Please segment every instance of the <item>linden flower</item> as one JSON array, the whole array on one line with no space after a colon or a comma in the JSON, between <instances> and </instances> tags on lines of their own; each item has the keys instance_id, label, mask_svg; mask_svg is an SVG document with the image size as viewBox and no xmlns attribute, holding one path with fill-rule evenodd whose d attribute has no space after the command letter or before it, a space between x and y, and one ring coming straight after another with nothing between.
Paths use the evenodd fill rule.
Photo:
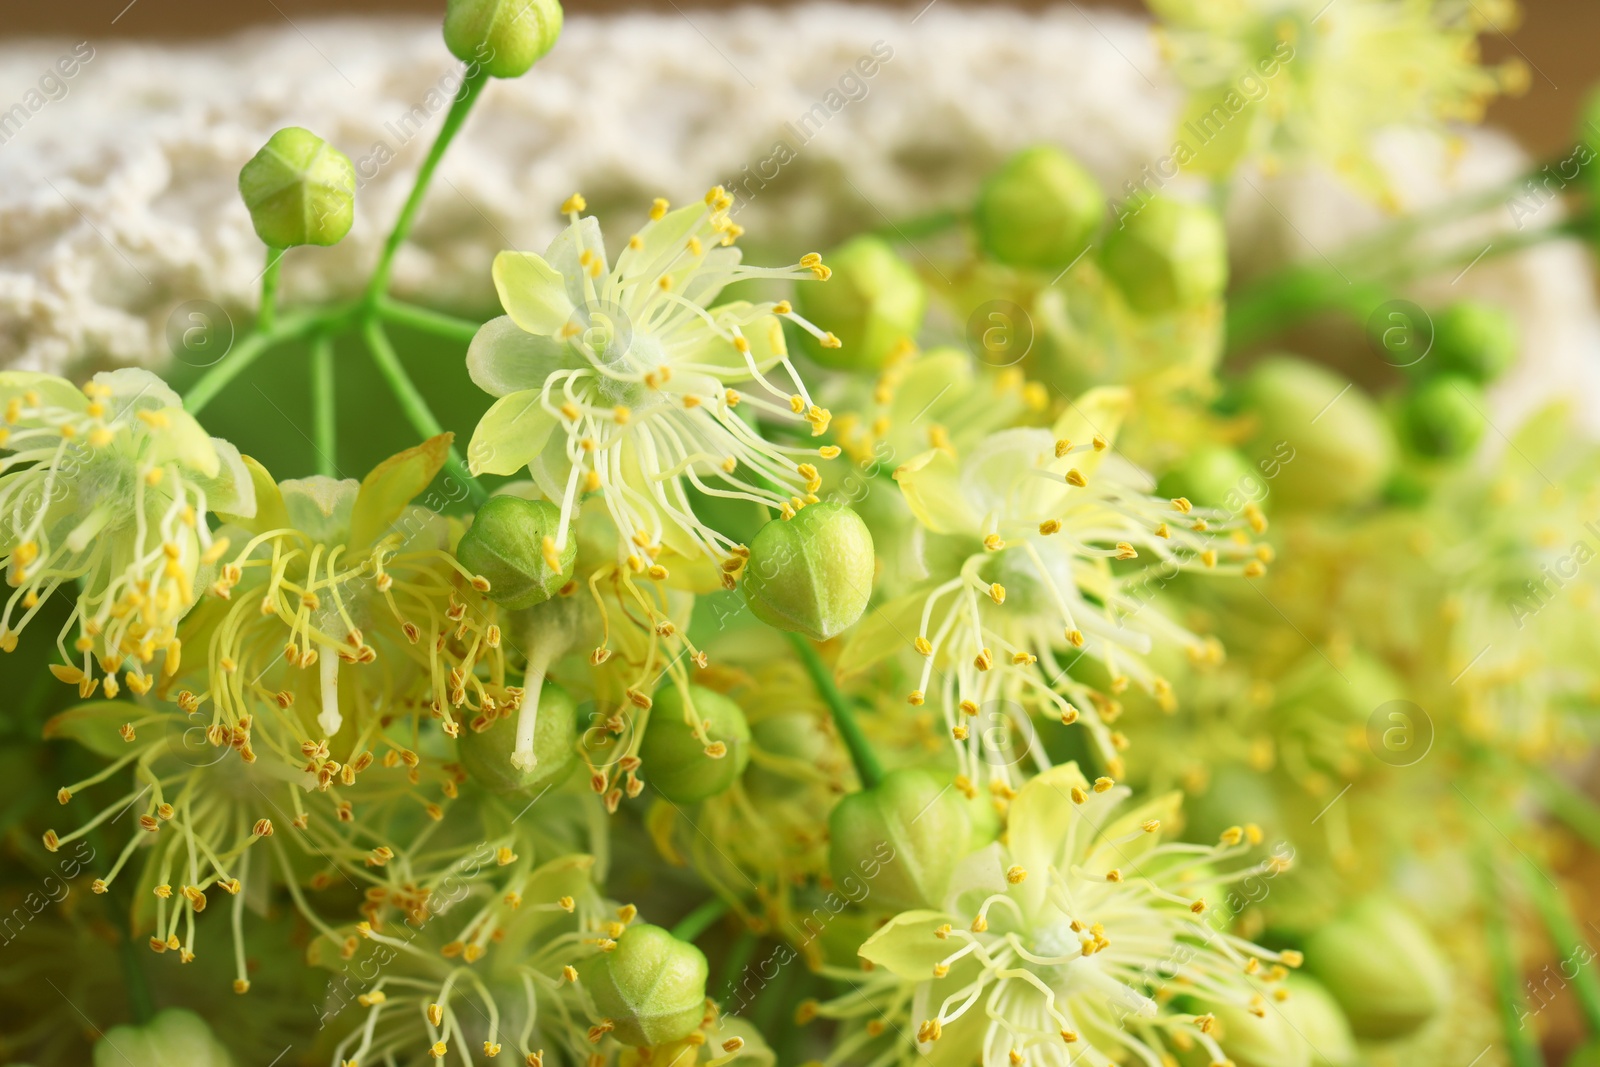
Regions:
<instances>
[{"instance_id":1,"label":"linden flower","mask_svg":"<svg viewBox=\"0 0 1600 1067\"><path fill-rule=\"evenodd\" d=\"M202 562L216 559L228 547L225 539L213 540L205 519L208 511L252 515L255 505L251 481L234 447L207 436L166 385L146 370L126 369L97 375L81 391L61 378L29 372L0 372L0 446L11 452L0 463L0 551L13 592L0 619L0 647L9 652L44 600L63 585L80 584L75 607L57 642L65 665L52 665L51 671L89 697L99 685L97 659L108 698L120 691L115 676L127 660L126 685L141 694L154 684L145 667L163 650L168 674L179 666L178 624L195 601L195 576ZM64 639L75 626L79 635L70 653Z\"/></svg>"},{"instance_id":2,"label":"linden flower","mask_svg":"<svg viewBox=\"0 0 1600 1067\"><path fill-rule=\"evenodd\" d=\"M934 1042L954 1043L952 1062L980 1062L986 1067L1120 1062L1165 1063L1174 1053L1200 1045L1213 1063L1229 1062L1212 1015L1175 1011L1169 1002L1180 993L1199 1010L1228 1005L1273 1023L1287 967L1299 965L1299 953L1270 951L1229 933L1214 918L1205 895L1222 899L1233 881L1276 875L1290 866L1282 854L1225 874L1222 865L1260 843L1256 828L1231 828L1216 847L1161 841L1161 826L1178 813L1178 793L1165 796L1118 815L1129 791L1103 778L1091 785L1072 763L1045 771L1024 785L1009 809L1008 848L995 843L967 857L955 875L945 909L901 913L860 947L859 954L901 981L918 983L910 1007L920 1051L928 1055Z\"/></svg>"},{"instance_id":3,"label":"linden flower","mask_svg":"<svg viewBox=\"0 0 1600 1067\"><path fill-rule=\"evenodd\" d=\"M1464 4L1448 0L1357 0L1330 8L1323 0L1221 4L1200 0L1153 0L1163 52L1192 95L1181 121L1173 154L1178 165L1218 177L1229 173L1242 157L1257 156L1269 172L1281 160L1319 159L1370 193L1392 200L1385 177L1372 156L1373 136L1385 126L1479 122L1487 105L1496 95L1525 91L1529 77L1526 65L1516 58L1495 69L1482 65L1476 38L1481 31L1509 31L1518 14L1514 0L1493 0Z\"/></svg>"},{"instance_id":4,"label":"linden flower","mask_svg":"<svg viewBox=\"0 0 1600 1067\"><path fill-rule=\"evenodd\" d=\"M814 403L788 358L779 319L787 319L832 345L838 342L796 314L787 301L713 303L726 285L750 279L828 278L830 272L813 253L789 268L745 267L732 243L742 230L727 215L733 201L719 186L697 204L669 212L667 202L657 199L648 220L609 268L598 224L577 195L563 205L571 224L542 255L503 251L494 262L494 280L507 315L483 326L468 354L469 371L480 387L501 398L480 421L467 452L472 471L512 475L527 466L543 494L561 503L561 532L546 542L546 555L554 560L567 545L572 517L583 494L599 493L619 533L619 559L638 573L647 569L665 544L684 557L728 558L736 543L696 519L688 491L755 501L789 515L812 501L821 479L806 457L833 457L839 449L773 445L753 426L753 418L808 425L813 437L825 432L831 415ZM765 373L781 364L795 389L781 389ZM730 387L749 381L756 387L747 395Z\"/></svg>"},{"instance_id":5,"label":"linden flower","mask_svg":"<svg viewBox=\"0 0 1600 1067\"><path fill-rule=\"evenodd\" d=\"M991 753L980 747L997 732L967 726L979 714L1021 720L1027 709L1050 711L1066 724L1085 721L1112 773L1119 773L1124 738L1107 727L1122 710L1114 698L1133 682L1173 707L1171 686L1144 661L1158 641L1184 648L1196 660L1215 660L1221 647L1187 632L1150 604L1181 571L1258 575L1264 568L1243 527L1266 528L1253 505L1243 519L1149 496L1149 478L1111 453L1110 444L1132 400L1127 390L1103 387L1082 396L1051 430L1016 428L994 433L961 458L933 449L900 467L894 475L914 515L932 534L926 552L934 586L895 600L860 628L841 658L841 671L857 671L909 642L924 661L909 703L923 704L936 673L946 726L955 740L964 776L1009 778L1024 753ZM1108 680L1109 695L1084 683L1082 656L1098 662ZM1025 721L995 723L1024 738L1032 735ZM1141 570L1115 571L1112 563L1150 558Z\"/></svg>"}]
</instances>

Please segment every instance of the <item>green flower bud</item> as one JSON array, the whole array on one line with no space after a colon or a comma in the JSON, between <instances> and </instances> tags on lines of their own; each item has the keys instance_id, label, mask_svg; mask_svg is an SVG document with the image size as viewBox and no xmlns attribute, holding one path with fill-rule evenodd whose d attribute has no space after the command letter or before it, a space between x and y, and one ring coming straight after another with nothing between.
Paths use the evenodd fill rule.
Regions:
<instances>
[{"instance_id":1,"label":"green flower bud","mask_svg":"<svg viewBox=\"0 0 1600 1067\"><path fill-rule=\"evenodd\" d=\"M1401 905L1384 897L1367 897L1337 919L1313 931L1305 944L1306 968L1338 1002L1358 1039L1387 1040L1409 1035L1435 1016L1448 996L1450 981L1447 965L1426 930Z\"/></svg>"},{"instance_id":2,"label":"green flower bud","mask_svg":"<svg viewBox=\"0 0 1600 1067\"><path fill-rule=\"evenodd\" d=\"M1244 502L1256 499L1264 490L1264 481L1248 461L1234 449L1220 446L1204 446L1190 453L1176 466L1163 476L1158 485L1158 493L1168 497L1185 497L1202 506L1240 510Z\"/></svg>"},{"instance_id":3,"label":"green flower bud","mask_svg":"<svg viewBox=\"0 0 1600 1067\"><path fill-rule=\"evenodd\" d=\"M685 719L684 693L671 682L656 692L638 757L643 761L642 776L669 800L679 804L694 803L722 793L735 782L748 764L751 733L742 709L728 697L697 685L687 687L693 714L704 724L705 740L701 740Z\"/></svg>"},{"instance_id":4,"label":"green flower bud","mask_svg":"<svg viewBox=\"0 0 1600 1067\"><path fill-rule=\"evenodd\" d=\"M802 340L808 354L816 361L831 368L871 372L878 370L901 342L914 339L923 323L927 300L925 288L913 269L884 240L867 235L856 237L824 258L833 274L827 282L803 284L797 288L796 306L806 318L839 338L840 347L826 347L808 334Z\"/></svg>"},{"instance_id":5,"label":"green flower bud","mask_svg":"<svg viewBox=\"0 0 1600 1067\"><path fill-rule=\"evenodd\" d=\"M875 909L902 910L941 906L957 862L972 839L971 818L963 795L930 771L905 768L888 773L876 787L843 797L829 816L829 865L836 883L848 877L865 879L871 885L870 902Z\"/></svg>"},{"instance_id":6,"label":"green flower bud","mask_svg":"<svg viewBox=\"0 0 1600 1067\"><path fill-rule=\"evenodd\" d=\"M650 1047L685 1038L699 1027L704 1014L707 961L702 952L692 944L678 940L666 929L647 924L636 924L625 930L612 949L583 961L577 967L582 984L597 1015L612 1022L611 1036L624 1044L636 1047Z\"/></svg>"},{"instance_id":7,"label":"green flower bud","mask_svg":"<svg viewBox=\"0 0 1600 1067\"><path fill-rule=\"evenodd\" d=\"M781 799L797 796L817 779L804 775L804 769L814 770L835 761L835 747L831 736L823 728L817 717L805 712L787 712L768 716L750 726L754 747L762 753L785 761L788 765L768 765L756 759L745 773L745 788L753 795L767 799Z\"/></svg>"},{"instance_id":8,"label":"green flower bud","mask_svg":"<svg viewBox=\"0 0 1600 1067\"><path fill-rule=\"evenodd\" d=\"M529 693L527 699L538 700L533 746L536 763L524 772L512 763L518 714L515 709L496 718L480 732L472 723L457 738L458 757L464 769L476 781L497 793L538 793L568 778L577 763L577 711L571 696L558 686L546 681L537 695Z\"/></svg>"},{"instance_id":9,"label":"green flower bud","mask_svg":"<svg viewBox=\"0 0 1600 1067\"><path fill-rule=\"evenodd\" d=\"M756 617L779 629L801 633L817 640L828 640L850 627L862 616L870 598L875 569L874 543L866 525L852 509L826 502L806 506L791 519L769 521L752 541L743 583L745 597Z\"/></svg>"},{"instance_id":10,"label":"green flower bud","mask_svg":"<svg viewBox=\"0 0 1600 1067\"><path fill-rule=\"evenodd\" d=\"M1010 158L984 185L973 214L981 246L990 257L1007 265L1054 274L1066 268L1083 252L1105 213L1105 196L1095 179L1071 157L1054 146L1042 145L1025 149Z\"/></svg>"},{"instance_id":11,"label":"green flower bud","mask_svg":"<svg viewBox=\"0 0 1600 1067\"><path fill-rule=\"evenodd\" d=\"M448 0L444 23L444 39L451 53L465 62L479 64L488 75L498 78L515 78L525 73L554 46L563 26L563 10L559 0Z\"/></svg>"},{"instance_id":12,"label":"green flower bud","mask_svg":"<svg viewBox=\"0 0 1600 1067\"><path fill-rule=\"evenodd\" d=\"M1434 370L1463 375L1479 383L1486 383L1497 378L1510 368L1517 355L1518 341L1517 330L1510 314L1501 308L1480 302L1464 301L1450 305L1435 318L1433 346L1424 364L1432 363Z\"/></svg>"},{"instance_id":13,"label":"green flower bud","mask_svg":"<svg viewBox=\"0 0 1600 1067\"><path fill-rule=\"evenodd\" d=\"M342 239L353 224L356 181L354 168L348 157L308 130L298 127L287 127L276 132L261 150L244 165L239 176L239 189L259 238L270 247L285 248L309 244L329 247Z\"/></svg>"},{"instance_id":14,"label":"green flower bud","mask_svg":"<svg viewBox=\"0 0 1600 1067\"><path fill-rule=\"evenodd\" d=\"M1239 1067L1311 1067L1309 1050L1284 1015L1270 1007L1259 1017L1251 1013L1245 1005L1228 1002L1203 1001L1202 1005L1218 1024L1214 1035L1231 1063ZM1195 1063L1208 1063L1210 1058L1202 1055Z\"/></svg>"},{"instance_id":15,"label":"green flower bud","mask_svg":"<svg viewBox=\"0 0 1600 1067\"><path fill-rule=\"evenodd\" d=\"M522 610L549 599L572 578L577 550L577 539L569 536L566 548L557 557L561 569L552 571L548 561L559 531L560 508L551 502L496 495L478 510L472 525L461 538L456 550L457 559L465 569L490 581L489 597L509 610Z\"/></svg>"},{"instance_id":16,"label":"green flower bud","mask_svg":"<svg viewBox=\"0 0 1600 1067\"><path fill-rule=\"evenodd\" d=\"M1226 236L1219 216L1206 206L1156 196L1108 232L1101 254L1103 267L1134 308L1145 315L1156 315L1193 307L1220 296L1226 285L1228 273Z\"/></svg>"},{"instance_id":17,"label":"green flower bud","mask_svg":"<svg viewBox=\"0 0 1600 1067\"><path fill-rule=\"evenodd\" d=\"M1469 454L1481 439L1484 428L1483 409L1486 402L1480 389L1471 379L1455 374L1441 374L1419 383L1404 396L1398 414L1401 431L1408 446L1418 454L1432 458L1455 459Z\"/></svg>"},{"instance_id":18,"label":"green flower bud","mask_svg":"<svg viewBox=\"0 0 1600 1067\"><path fill-rule=\"evenodd\" d=\"M1337 1002L1321 984L1301 973L1293 973L1285 981L1290 998L1277 1006L1306 1050L1312 1067L1355 1067L1362 1060L1348 1021Z\"/></svg>"},{"instance_id":19,"label":"green flower bud","mask_svg":"<svg viewBox=\"0 0 1600 1067\"><path fill-rule=\"evenodd\" d=\"M215 1038L206 1023L197 1014L179 1009L165 1009L144 1026L118 1026L105 1033L94 1049L94 1067L167 1067L181 1063L187 1067L233 1067L235 1060Z\"/></svg>"},{"instance_id":20,"label":"green flower bud","mask_svg":"<svg viewBox=\"0 0 1600 1067\"><path fill-rule=\"evenodd\" d=\"M1275 356L1256 364L1242 386L1243 399L1258 428L1245 454L1272 459L1272 470L1268 470L1268 499L1282 507L1332 509L1369 502L1387 480L1396 456L1392 433L1371 399L1362 389L1321 366L1291 356Z\"/></svg>"}]
</instances>

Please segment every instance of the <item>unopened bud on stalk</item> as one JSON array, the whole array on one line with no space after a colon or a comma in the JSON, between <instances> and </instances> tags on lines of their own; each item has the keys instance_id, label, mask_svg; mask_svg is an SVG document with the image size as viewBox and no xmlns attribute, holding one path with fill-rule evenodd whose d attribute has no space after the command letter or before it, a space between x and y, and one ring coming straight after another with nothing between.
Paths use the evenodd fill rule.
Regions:
<instances>
[{"instance_id":1,"label":"unopened bud on stalk","mask_svg":"<svg viewBox=\"0 0 1600 1067\"><path fill-rule=\"evenodd\" d=\"M348 157L306 129L289 126L274 133L263 148L243 166L239 176L239 189L260 240L275 249L306 245L330 246L345 237L353 223L356 180L354 168Z\"/></svg>"},{"instance_id":2,"label":"unopened bud on stalk","mask_svg":"<svg viewBox=\"0 0 1600 1067\"><path fill-rule=\"evenodd\" d=\"M1264 481L1248 461L1234 449L1223 446L1203 446L1191 452L1175 467L1163 476L1158 485L1158 494L1170 498L1183 497L1201 506L1238 510L1244 501L1256 501L1265 490Z\"/></svg>"},{"instance_id":3,"label":"unopened bud on stalk","mask_svg":"<svg viewBox=\"0 0 1600 1067\"><path fill-rule=\"evenodd\" d=\"M496 496L485 503L457 546L456 555L463 568L490 581L489 597L509 610L522 610L549 599L572 577L577 549L576 538L569 538L565 550L554 554L553 545L560 532L560 508L548 501L535 501L512 496ZM548 563L553 553L562 567L554 571Z\"/></svg>"},{"instance_id":4,"label":"unopened bud on stalk","mask_svg":"<svg viewBox=\"0 0 1600 1067\"><path fill-rule=\"evenodd\" d=\"M463 767L474 780L497 793L537 793L564 780L577 764L577 713L572 697L557 685L546 683L531 697L538 702L532 747L535 762L526 770L516 767L512 758L515 747L519 709L508 709L511 713L497 717L480 732L471 723L459 733L457 744L458 756Z\"/></svg>"},{"instance_id":5,"label":"unopened bud on stalk","mask_svg":"<svg viewBox=\"0 0 1600 1067\"><path fill-rule=\"evenodd\" d=\"M498 78L513 78L521 76L554 47L563 25L563 9L558 0L448 0L444 23L444 39L452 54L467 63L477 63L488 75Z\"/></svg>"},{"instance_id":6,"label":"unopened bud on stalk","mask_svg":"<svg viewBox=\"0 0 1600 1067\"><path fill-rule=\"evenodd\" d=\"M1213 1021L1211 1031L1234 1067L1311 1067L1311 1061L1303 1042L1277 1006L1266 1008L1263 1015L1257 1016L1244 1004L1228 1001L1209 1001L1199 1001ZM1193 1062L1204 1063L1207 1059L1201 1058Z\"/></svg>"},{"instance_id":7,"label":"unopened bud on stalk","mask_svg":"<svg viewBox=\"0 0 1600 1067\"><path fill-rule=\"evenodd\" d=\"M1050 273L1062 271L1081 254L1105 215L1105 196L1095 179L1071 157L1053 146L1043 145L1022 150L1010 158L984 185L974 210L974 221L982 248L991 258L1010 266Z\"/></svg>"},{"instance_id":8,"label":"unopened bud on stalk","mask_svg":"<svg viewBox=\"0 0 1600 1067\"><path fill-rule=\"evenodd\" d=\"M825 283L800 285L796 292L796 306L805 317L838 337L839 347L830 347L806 334L802 341L810 357L827 367L868 372L878 371L901 342L914 340L923 322L927 301L925 289L914 269L883 240L866 234L855 238L824 257L832 275Z\"/></svg>"},{"instance_id":9,"label":"unopened bud on stalk","mask_svg":"<svg viewBox=\"0 0 1600 1067\"><path fill-rule=\"evenodd\" d=\"M1516 328L1510 316L1504 309L1474 301L1462 301L1449 306L1435 318L1433 346L1424 364L1433 363L1432 370L1462 375L1480 384L1492 381L1509 369L1516 356L1518 341Z\"/></svg>"},{"instance_id":10,"label":"unopened bud on stalk","mask_svg":"<svg viewBox=\"0 0 1600 1067\"><path fill-rule=\"evenodd\" d=\"M704 1015L708 967L704 954L694 945L679 940L664 928L640 923L625 930L610 950L591 957L578 965L579 978L597 1016L611 1023L610 1035L625 1045L648 1048L684 1038L699 1028Z\"/></svg>"},{"instance_id":11,"label":"unopened bud on stalk","mask_svg":"<svg viewBox=\"0 0 1600 1067\"><path fill-rule=\"evenodd\" d=\"M870 531L854 510L826 502L805 507L789 520L771 520L753 539L743 581L745 597L755 615L770 625L821 640L831 639L854 624L862 615L870 598L875 570L874 547Z\"/></svg>"},{"instance_id":12,"label":"unopened bud on stalk","mask_svg":"<svg viewBox=\"0 0 1600 1067\"><path fill-rule=\"evenodd\" d=\"M1438 1013L1448 997L1451 984L1446 962L1423 926L1396 901L1374 895L1359 902L1334 921L1316 930L1305 943L1306 970L1322 983L1343 1010L1356 1036L1368 1040L1392 1040L1416 1031Z\"/></svg>"},{"instance_id":13,"label":"unopened bud on stalk","mask_svg":"<svg viewBox=\"0 0 1600 1067\"><path fill-rule=\"evenodd\" d=\"M918 769L901 769L888 773L877 786L842 798L829 817L829 865L835 881L843 883L847 877L864 878L871 883L871 906L876 909L903 910L941 906L957 861L967 851L972 834L970 813L961 792L931 772Z\"/></svg>"},{"instance_id":14,"label":"unopened bud on stalk","mask_svg":"<svg viewBox=\"0 0 1600 1067\"><path fill-rule=\"evenodd\" d=\"M1303 1045L1312 1067L1356 1067L1362 1059L1349 1023L1338 1003L1320 983L1300 972L1290 973L1284 984L1289 998L1278 1004L1277 1008L1295 1032L1299 1043Z\"/></svg>"},{"instance_id":15,"label":"unopened bud on stalk","mask_svg":"<svg viewBox=\"0 0 1600 1067\"><path fill-rule=\"evenodd\" d=\"M688 711L704 725L703 740L685 718L685 695L674 682L656 692L639 754L643 764L641 776L675 804L694 803L722 793L735 782L748 764L751 733L742 709L732 700L717 692L698 686L688 686Z\"/></svg>"},{"instance_id":16,"label":"unopened bud on stalk","mask_svg":"<svg viewBox=\"0 0 1600 1067\"><path fill-rule=\"evenodd\" d=\"M1440 374L1419 383L1403 397L1398 415L1402 436L1409 447L1419 455L1442 459L1455 459L1469 454L1483 437L1485 400L1481 389L1471 379L1455 374Z\"/></svg>"},{"instance_id":17,"label":"unopened bud on stalk","mask_svg":"<svg viewBox=\"0 0 1600 1067\"><path fill-rule=\"evenodd\" d=\"M1226 236L1217 214L1206 206L1156 196L1107 232L1101 256L1103 267L1133 307L1142 314L1155 315L1194 307L1221 295L1226 285L1228 273Z\"/></svg>"}]
</instances>

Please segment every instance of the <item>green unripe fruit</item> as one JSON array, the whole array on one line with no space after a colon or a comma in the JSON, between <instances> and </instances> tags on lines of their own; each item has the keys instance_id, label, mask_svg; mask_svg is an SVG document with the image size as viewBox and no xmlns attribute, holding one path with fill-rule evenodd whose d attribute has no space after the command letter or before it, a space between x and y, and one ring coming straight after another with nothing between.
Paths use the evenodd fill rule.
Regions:
<instances>
[{"instance_id":1,"label":"green unripe fruit","mask_svg":"<svg viewBox=\"0 0 1600 1067\"><path fill-rule=\"evenodd\" d=\"M1312 1067L1355 1067L1362 1059L1349 1024L1338 1004L1321 984L1301 973L1293 973L1285 981L1290 997L1276 1006L1282 1012L1309 1056Z\"/></svg>"},{"instance_id":2,"label":"green unripe fruit","mask_svg":"<svg viewBox=\"0 0 1600 1067\"><path fill-rule=\"evenodd\" d=\"M239 176L239 190L260 240L273 249L307 245L330 246L345 237L353 224L356 181L355 169L348 157L306 129L289 126L274 133L263 148L243 166Z\"/></svg>"},{"instance_id":3,"label":"green unripe fruit","mask_svg":"<svg viewBox=\"0 0 1600 1067\"><path fill-rule=\"evenodd\" d=\"M902 910L941 906L956 864L972 837L971 818L963 795L933 773L915 768L892 771L875 787L842 798L829 816L829 867L837 883L848 877L864 878L871 884L870 905L873 909Z\"/></svg>"},{"instance_id":4,"label":"green unripe fruit","mask_svg":"<svg viewBox=\"0 0 1600 1067\"><path fill-rule=\"evenodd\" d=\"M1485 402L1482 392L1472 380L1456 374L1441 374L1418 383L1403 399L1399 412L1399 422L1405 441L1412 450L1423 456L1442 459L1460 458L1470 453L1482 438L1484 423L1482 412Z\"/></svg>"},{"instance_id":5,"label":"green unripe fruit","mask_svg":"<svg viewBox=\"0 0 1600 1067\"><path fill-rule=\"evenodd\" d=\"M1510 314L1503 309L1484 303L1465 301L1450 305L1435 318L1433 346L1425 363L1432 363L1435 371L1459 374L1479 383L1486 383L1497 378L1510 368L1516 357L1518 344L1517 330Z\"/></svg>"},{"instance_id":6,"label":"green unripe fruit","mask_svg":"<svg viewBox=\"0 0 1600 1067\"><path fill-rule=\"evenodd\" d=\"M769 521L753 539L743 581L745 599L758 619L782 630L802 633L816 640L828 640L852 626L864 612L870 598L875 570L874 547L870 531L854 510L825 501L805 507L790 519Z\"/></svg>"},{"instance_id":7,"label":"green unripe fruit","mask_svg":"<svg viewBox=\"0 0 1600 1067\"><path fill-rule=\"evenodd\" d=\"M563 26L563 9L558 0L448 0L444 23L444 39L452 54L469 64L476 63L490 76L498 78L515 78L525 73L554 46Z\"/></svg>"},{"instance_id":8,"label":"green unripe fruit","mask_svg":"<svg viewBox=\"0 0 1600 1067\"><path fill-rule=\"evenodd\" d=\"M167 1067L178 1064L188 1067L233 1067L235 1062L224 1046L218 1042L205 1022L196 1014L182 1009L166 1009L142 1026L117 1026L106 1033L94 1048L94 1067Z\"/></svg>"},{"instance_id":9,"label":"green unripe fruit","mask_svg":"<svg viewBox=\"0 0 1600 1067\"><path fill-rule=\"evenodd\" d=\"M509 610L522 610L547 600L572 578L577 550L577 537L569 537L565 550L559 554L560 570L551 570L545 555L545 539L553 543L560 531L560 509L553 502L498 495L488 500L476 514L472 525L461 538L456 550L457 559L465 569L490 581L489 597Z\"/></svg>"},{"instance_id":10,"label":"green unripe fruit","mask_svg":"<svg viewBox=\"0 0 1600 1067\"><path fill-rule=\"evenodd\" d=\"M1025 149L1010 158L982 187L974 212L974 221L982 248L991 258L1010 266L1052 273L1065 269L1083 252L1105 214L1105 196L1095 179L1069 155L1052 146L1041 145Z\"/></svg>"},{"instance_id":11,"label":"green unripe fruit","mask_svg":"<svg viewBox=\"0 0 1600 1067\"><path fill-rule=\"evenodd\" d=\"M803 712L786 712L765 717L751 726L752 741L758 750L815 769L833 760L833 741L814 715ZM788 773L783 768L765 766L759 761L753 761L745 776L746 789L755 796L773 799L792 797L806 789L813 779Z\"/></svg>"},{"instance_id":12,"label":"green unripe fruit","mask_svg":"<svg viewBox=\"0 0 1600 1067\"><path fill-rule=\"evenodd\" d=\"M580 981L598 1015L614 1024L610 1035L628 1046L649 1047L685 1038L699 1027L704 1014L707 960L695 945L676 939L668 930L648 924L637 924L625 930L612 950L595 955L577 965Z\"/></svg>"},{"instance_id":13,"label":"green unripe fruit","mask_svg":"<svg viewBox=\"0 0 1600 1067\"><path fill-rule=\"evenodd\" d=\"M685 719L684 693L674 684L669 684L656 692L638 757L643 761L642 776L670 801L681 804L694 803L722 793L735 782L748 764L751 732L742 709L728 697L709 689L691 685L688 689L693 712L704 724L706 740L702 742ZM720 744L721 754L712 754Z\"/></svg>"},{"instance_id":14,"label":"green unripe fruit","mask_svg":"<svg viewBox=\"0 0 1600 1067\"><path fill-rule=\"evenodd\" d=\"M1209 207L1155 196L1108 231L1101 257L1104 270L1136 310L1150 316L1193 307L1220 296L1228 279L1226 236L1220 218Z\"/></svg>"},{"instance_id":15,"label":"green unripe fruit","mask_svg":"<svg viewBox=\"0 0 1600 1067\"><path fill-rule=\"evenodd\" d=\"M1201 506L1238 510L1244 502L1254 500L1263 490L1263 480L1252 465L1234 449L1220 446L1206 446L1189 453L1182 462L1164 475L1158 485L1158 493L1167 497L1184 497Z\"/></svg>"},{"instance_id":16,"label":"green unripe fruit","mask_svg":"<svg viewBox=\"0 0 1600 1067\"><path fill-rule=\"evenodd\" d=\"M1366 1040L1391 1040L1414 1032L1437 1014L1449 996L1450 980L1447 965L1426 930L1398 903L1382 897L1367 897L1331 923L1314 930L1305 944L1306 969L1336 1000L1357 1037Z\"/></svg>"},{"instance_id":17,"label":"green unripe fruit","mask_svg":"<svg viewBox=\"0 0 1600 1067\"><path fill-rule=\"evenodd\" d=\"M1272 458L1278 474L1268 480L1268 499L1281 506L1330 510L1371 501L1387 480L1395 459L1395 446L1390 428L1369 396L1346 379L1322 367L1292 356L1273 356L1254 366L1241 387L1242 400L1258 426L1245 452L1249 455Z\"/></svg>"},{"instance_id":18,"label":"green unripe fruit","mask_svg":"<svg viewBox=\"0 0 1600 1067\"><path fill-rule=\"evenodd\" d=\"M901 342L914 339L921 328L927 304L926 288L911 266L884 241L872 236L858 236L823 258L833 273L827 282L802 284L797 288L796 306L807 319L838 337L841 347L826 347L806 333L802 342L812 359L827 367L870 372L878 370Z\"/></svg>"},{"instance_id":19,"label":"green unripe fruit","mask_svg":"<svg viewBox=\"0 0 1600 1067\"><path fill-rule=\"evenodd\" d=\"M577 764L577 711L571 696L558 686L547 681L536 695L530 691L526 699L538 701L533 747L536 764L525 772L511 763L519 712L497 718L481 733L470 726L459 734L457 745L458 757L468 776L497 793L537 793L566 779Z\"/></svg>"}]
</instances>

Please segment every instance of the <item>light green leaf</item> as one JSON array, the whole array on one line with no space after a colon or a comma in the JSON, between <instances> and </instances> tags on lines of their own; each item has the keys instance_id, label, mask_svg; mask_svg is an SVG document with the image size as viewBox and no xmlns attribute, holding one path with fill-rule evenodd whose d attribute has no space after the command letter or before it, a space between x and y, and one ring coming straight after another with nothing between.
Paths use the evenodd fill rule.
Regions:
<instances>
[{"instance_id":1,"label":"light green leaf","mask_svg":"<svg viewBox=\"0 0 1600 1067\"><path fill-rule=\"evenodd\" d=\"M954 921L945 913L931 910L915 910L898 914L869 938L858 950L858 955L902 978L913 980L926 980L934 978L934 966L962 947L962 942L936 936L936 930Z\"/></svg>"},{"instance_id":2,"label":"light green leaf","mask_svg":"<svg viewBox=\"0 0 1600 1067\"><path fill-rule=\"evenodd\" d=\"M502 475L512 475L527 467L541 451L559 421L541 406L541 389L531 388L504 396L494 404L478 423L467 451L468 468L475 475L486 473Z\"/></svg>"},{"instance_id":3,"label":"light green leaf","mask_svg":"<svg viewBox=\"0 0 1600 1067\"><path fill-rule=\"evenodd\" d=\"M362 482L351 515L350 549L355 551L365 548L383 536L394 524L414 498L425 490L446 462L453 435L445 432L393 456L379 464Z\"/></svg>"},{"instance_id":4,"label":"light green leaf","mask_svg":"<svg viewBox=\"0 0 1600 1067\"><path fill-rule=\"evenodd\" d=\"M517 326L529 334L555 335L572 316L574 306L566 291L563 276L543 258L533 253L504 251L496 256L491 273L503 307Z\"/></svg>"}]
</instances>

